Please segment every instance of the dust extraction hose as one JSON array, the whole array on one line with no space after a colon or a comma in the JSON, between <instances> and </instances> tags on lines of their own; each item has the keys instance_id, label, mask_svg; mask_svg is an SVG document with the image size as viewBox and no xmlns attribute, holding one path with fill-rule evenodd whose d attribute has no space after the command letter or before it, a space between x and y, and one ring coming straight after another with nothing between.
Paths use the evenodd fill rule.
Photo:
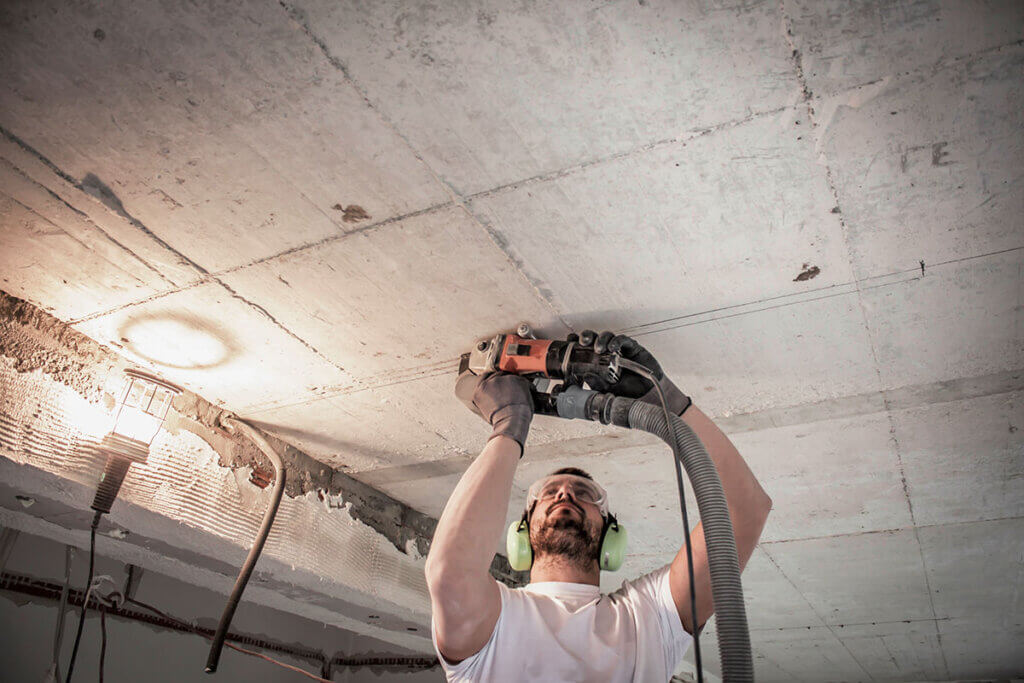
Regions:
<instances>
[{"instance_id":1,"label":"dust extraction hose","mask_svg":"<svg viewBox=\"0 0 1024 683\"><path fill-rule=\"evenodd\" d=\"M653 433L671 445L675 441L676 449L693 487L705 536L712 587L712 593L717 622L718 638L723 680L727 683L745 683L754 681L750 640L740 577L740 569L734 534L724 492L715 467L703 444L685 421L678 416L670 414L671 430L666 423L665 414L660 407L635 400L628 411L628 427Z\"/></svg>"},{"instance_id":2,"label":"dust extraction hose","mask_svg":"<svg viewBox=\"0 0 1024 683\"><path fill-rule=\"evenodd\" d=\"M752 683L754 679L750 640L740 577L740 569L732 524L723 488L714 464L701 441L685 421L662 407L637 400L571 386L557 395L556 406L558 416L569 419L584 419L645 431L656 435L673 447L692 484L704 530L712 587L712 595L716 616L723 682L728 683Z\"/></svg>"},{"instance_id":3,"label":"dust extraction hose","mask_svg":"<svg viewBox=\"0 0 1024 683\"><path fill-rule=\"evenodd\" d=\"M265 513L259 530L232 590L214 636L205 669L206 673L214 673L217 669L226 636L239 602L266 541L275 517L284 491L285 481L285 469L282 461L274 449L258 431L245 422L234 418L226 417L220 421L229 432L240 431L250 438L270 461L274 469L274 480L271 502Z\"/></svg>"}]
</instances>

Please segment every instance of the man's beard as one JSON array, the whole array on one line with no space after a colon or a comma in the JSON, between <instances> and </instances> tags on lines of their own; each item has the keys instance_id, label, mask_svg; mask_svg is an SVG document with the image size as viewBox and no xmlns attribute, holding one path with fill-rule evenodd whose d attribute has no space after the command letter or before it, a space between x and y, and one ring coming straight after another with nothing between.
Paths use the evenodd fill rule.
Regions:
<instances>
[{"instance_id":1,"label":"man's beard","mask_svg":"<svg viewBox=\"0 0 1024 683\"><path fill-rule=\"evenodd\" d=\"M582 569L589 570L597 558L600 531L587 525L586 518L577 519L574 517L559 516L548 519L531 540L535 555L539 557L544 555L557 556Z\"/></svg>"}]
</instances>

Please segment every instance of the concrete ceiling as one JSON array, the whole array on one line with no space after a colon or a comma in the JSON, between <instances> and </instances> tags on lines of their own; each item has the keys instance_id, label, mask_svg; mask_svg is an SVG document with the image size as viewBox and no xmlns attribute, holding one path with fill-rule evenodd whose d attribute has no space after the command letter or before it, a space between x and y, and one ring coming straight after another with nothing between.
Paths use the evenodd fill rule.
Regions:
<instances>
[{"instance_id":1,"label":"concrete ceiling","mask_svg":"<svg viewBox=\"0 0 1024 683\"><path fill-rule=\"evenodd\" d=\"M183 4L148 1L127 3L7 2L0 9L0 288L36 304L87 334L433 517L487 432L451 395L457 356L475 340L527 320L547 336L590 328L626 330L652 349L676 382L728 431L775 501L775 511L744 577L760 680L945 680L1022 675L1024 548L1024 312L1024 4L1017 2L795 2L335 3L316 0ZM603 428L538 419L517 482L518 496L533 477L566 460L585 466L607 485L634 543L629 564L605 586L664 563L681 541L670 463L664 447Z\"/></svg>"}]
</instances>

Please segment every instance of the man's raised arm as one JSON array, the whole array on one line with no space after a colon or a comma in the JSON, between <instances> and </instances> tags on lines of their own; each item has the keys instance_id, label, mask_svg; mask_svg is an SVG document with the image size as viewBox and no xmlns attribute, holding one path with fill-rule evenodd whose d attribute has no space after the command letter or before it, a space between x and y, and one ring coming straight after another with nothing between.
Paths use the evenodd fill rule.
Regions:
<instances>
[{"instance_id":1,"label":"man's raised arm","mask_svg":"<svg viewBox=\"0 0 1024 683\"><path fill-rule=\"evenodd\" d=\"M727 436L667 377L652 354L632 338L607 332L597 334L589 329L577 335L570 335L569 340L593 349L598 353L615 352L648 368L657 379L669 411L682 417L705 446L717 470L722 483L734 531L741 571L749 559L764 527L772 502ZM690 534L693 550L694 584L696 596L697 628L701 627L714 611L703 527L699 523ZM695 632L690 603L690 582L684 544L673 560L670 570L671 592L684 628L691 634ZM660 406L660 396L649 382L629 373L625 373L617 382L607 382L600 378L588 379L591 387L599 391L611 391L617 395L634 397L641 401Z\"/></svg>"},{"instance_id":2,"label":"man's raised arm","mask_svg":"<svg viewBox=\"0 0 1024 683\"><path fill-rule=\"evenodd\" d=\"M494 431L483 451L465 472L449 499L438 523L426 564L426 577L431 600L435 633L440 651L450 661L460 661L478 652L489 639L500 612L500 594L489 570L505 519L514 472L521 456L533 413L529 382L521 377L501 373L480 376L464 373L458 380L456 395L492 426Z\"/></svg>"},{"instance_id":3,"label":"man's raised arm","mask_svg":"<svg viewBox=\"0 0 1024 683\"><path fill-rule=\"evenodd\" d=\"M749 559L759 539L773 503L730 440L708 417L692 404L681 416L704 445L716 467L723 486L733 528L741 572ZM690 534L692 548L698 629L702 626L714 612L707 552L702 524L698 524ZM670 571L670 582L673 598L685 629L694 634L690 602L690 585L684 544L673 560Z\"/></svg>"}]
</instances>

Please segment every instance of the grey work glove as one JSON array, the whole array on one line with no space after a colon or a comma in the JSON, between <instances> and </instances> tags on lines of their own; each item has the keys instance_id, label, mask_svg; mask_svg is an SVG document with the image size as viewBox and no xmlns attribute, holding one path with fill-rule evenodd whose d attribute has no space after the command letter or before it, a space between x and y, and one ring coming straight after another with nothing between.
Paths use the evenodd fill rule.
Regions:
<instances>
[{"instance_id":1,"label":"grey work glove","mask_svg":"<svg viewBox=\"0 0 1024 683\"><path fill-rule=\"evenodd\" d=\"M575 342L583 347L592 348L596 353L618 352L624 357L648 368L657 379L666 399L668 410L676 415L681 416L692 404L691 399L680 391L665 375L659 364L652 354L632 338L624 335L616 335L608 330L599 334L591 330L586 330L578 335L569 334L566 340ZM619 381L612 383L605 378L594 375L585 377L587 384L594 390L638 399L643 402L661 407L661 402L656 389L650 381L631 371L622 370Z\"/></svg>"},{"instance_id":2,"label":"grey work glove","mask_svg":"<svg viewBox=\"0 0 1024 683\"><path fill-rule=\"evenodd\" d=\"M467 370L458 376L455 391L456 396L474 412L493 426L493 432L489 440L500 435L505 435L515 440L521 447L521 458L534 412L530 381L518 375L501 372L487 373L477 376Z\"/></svg>"}]
</instances>

